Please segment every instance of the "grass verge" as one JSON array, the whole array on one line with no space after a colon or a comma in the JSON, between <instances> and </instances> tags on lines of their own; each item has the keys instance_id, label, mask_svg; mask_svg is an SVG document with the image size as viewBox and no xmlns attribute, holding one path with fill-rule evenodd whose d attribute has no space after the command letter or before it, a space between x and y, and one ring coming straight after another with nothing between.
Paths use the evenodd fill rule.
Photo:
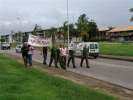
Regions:
<instances>
[{"instance_id":1,"label":"grass verge","mask_svg":"<svg viewBox=\"0 0 133 100\"><path fill-rule=\"evenodd\" d=\"M23 68L25 67L21 64L10 58L4 56L0 54L0 100L116 100L116 98L93 90L77 84L67 80L51 76L46 73L42 73L34 69L30 68Z\"/></svg>"},{"instance_id":2,"label":"grass verge","mask_svg":"<svg viewBox=\"0 0 133 100\"><path fill-rule=\"evenodd\" d=\"M100 43L100 54L107 55L121 56L132 56L133 58L133 43Z\"/></svg>"}]
</instances>

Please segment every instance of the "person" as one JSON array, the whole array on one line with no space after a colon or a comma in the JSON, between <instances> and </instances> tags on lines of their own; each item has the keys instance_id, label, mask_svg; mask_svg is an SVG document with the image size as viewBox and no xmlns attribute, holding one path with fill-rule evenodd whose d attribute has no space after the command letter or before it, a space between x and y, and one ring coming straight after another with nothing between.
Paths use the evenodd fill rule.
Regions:
<instances>
[{"instance_id":1,"label":"person","mask_svg":"<svg viewBox=\"0 0 133 100\"><path fill-rule=\"evenodd\" d=\"M27 64L28 54L28 47L27 43L24 43L21 49L23 61L24 61L24 64L27 68Z\"/></svg>"},{"instance_id":2,"label":"person","mask_svg":"<svg viewBox=\"0 0 133 100\"><path fill-rule=\"evenodd\" d=\"M74 53L74 47L70 47L69 50L69 56L67 65L69 68L70 61L72 61L73 67L74 68L76 68L75 64Z\"/></svg>"},{"instance_id":3,"label":"person","mask_svg":"<svg viewBox=\"0 0 133 100\"><path fill-rule=\"evenodd\" d=\"M60 64L60 47L58 45L57 52L57 64L59 62Z\"/></svg>"},{"instance_id":4,"label":"person","mask_svg":"<svg viewBox=\"0 0 133 100\"><path fill-rule=\"evenodd\" d=\"M53 46L51 50L51 55L49 65L50 68L52 63L54 60L55 67L58 68L57 63L57 50L55 46Z\"/></svg>"},{"instance_id":5,"label":"person","mask_svg":"<svg viewBox=\"0 0 133 100\"><path fill-rule=\"evenodd\" d=\"M31 65L32 67L32 60L33 50L34 50L32 46L30 45L28 45L28 59L27 59L30 67Z\"/></svg>"},{"instance_id":6,"label":"person","mask_svg":"<svg viewBox=\"0 0 133 100\"><path fill-rule=\"evenodd\" d=\"M82 67L83 62L85 59L86 63L86 68L90 68L88 61L88 50L86 44L83 48L83 51L81 61L80 66Z\"/></svg>"},{"instance_id":7,"label":"person","mask_svg":"<svg viewBox=\"0 0 133 100\"><path fill-rule=\"evenodd\" d=\"M42 49L43 53L43 64L46 65L47 64L46 59L47 61L47 57L48 47L43 47L43 51Z\"/></svg>"},{"instance_id":8,"label":"person","mask_svg":"<svg viewBox=\"0 0 133 100\"><path fill-rule=\"evenodd\" d=\"M67 50L64 46L63 44L62 47L60 49L60 62L61 68L66 69L66 62Z\"/></svg>"}]
</instances>

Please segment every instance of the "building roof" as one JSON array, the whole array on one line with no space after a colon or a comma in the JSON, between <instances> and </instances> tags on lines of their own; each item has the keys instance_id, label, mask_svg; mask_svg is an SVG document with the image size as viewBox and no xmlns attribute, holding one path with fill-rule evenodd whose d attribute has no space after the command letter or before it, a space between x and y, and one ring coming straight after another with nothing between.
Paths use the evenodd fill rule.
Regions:
<instances>
[{"instance_id":1,"label":"building roof","mask_svg":"<svg viewBox=\"0 0 133 100\"><path fill-rule=\"evenodd\" d=\"M118 27L111 29L113 30L107 31L110 33L118 32L122 32L133 31L133 26L129 26L125 27Z\"/></svg>"},{"instance_id":2,"label":"building roof","mask_svg":"<svg viewBox=\"0 0 133 100\"><path fill-rule=\"evenodd\" d=\"M98 28L99 31L109 31L109 28L105 27L107 28Z\"/></svg>"}]
</instances>

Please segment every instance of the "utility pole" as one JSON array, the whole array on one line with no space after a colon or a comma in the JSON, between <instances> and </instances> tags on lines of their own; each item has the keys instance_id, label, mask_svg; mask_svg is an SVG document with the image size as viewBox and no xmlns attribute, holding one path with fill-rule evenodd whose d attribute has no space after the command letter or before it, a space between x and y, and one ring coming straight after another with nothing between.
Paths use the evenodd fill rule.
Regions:
<instances>
[{"instance_id":1,"label":"utility pole","mask_svg":"<svg viewBox=\"0 0 133 100\"><path fill-rule=\"evenodd\" d=\"M20 35L18 36L20 36L18 40L20 39L20 41L18 41L22 43L23 41L23 35L20 29L20 32L18 31ZM19 23L21 28L22 28L22 25L21 20L18 16L17 19Z\"/></svg>"},{"instance_id":2,"label":"utility pole","mask_svg":"<svg viewBox=\"0 0 133 100\"><path fill-rule=\"evenodd\" d=\"M69 37L70 33L69 28L69 0L67 0L67 28L68 40L67 47L68 51L68 55L66 57L66 69L67 67L67 63L69 55Z\"/></svg>"},{"instance_id":3,"label":"utility pole","mask_svg":"<svg viewBox=\"0 0 133 100\"><path fill-rule=\"evenodd\" d=\"M67 0L67 23L68 23L67 27L68 39L68 45L69 47L69 43L70 39L69 41L70 36L70 32L69 29L70 31L69 26L69 0Z\"/></svg>"}]
</instances>

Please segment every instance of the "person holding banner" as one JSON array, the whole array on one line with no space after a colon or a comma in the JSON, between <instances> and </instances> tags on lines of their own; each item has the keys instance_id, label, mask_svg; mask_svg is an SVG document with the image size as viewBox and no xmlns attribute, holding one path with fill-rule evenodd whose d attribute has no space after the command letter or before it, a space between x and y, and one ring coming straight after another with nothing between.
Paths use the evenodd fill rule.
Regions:
<instances>
[{"instance_id":1,"label":"person holding banner","mask_svg":"<svg viewBox=\"0 0 133 100\"><path fill-rule=\"evenodd\" d=\"M28 59L29 66L32 66L32 60L33 50L34 50L32 46L30 45L28 45L28 56L27 61Z\"/></svg>"},{"instance_id":2,"label":"person holding banner","mask_svg":"<svg viewBox=\"0 0 133 100\"><path fill-rule=\"evenodd\" d=\"M49 66L50 68L52 63L54 60L55 67L58 68L57 63L57 49L54 45L51 50L51 56L50 59Z\"/></svg>"},{"instance_id":3,"label":"person holding banner","mask_svg":"<svg viewBox=\"0 0 133 100\"><path fill-rule=\"evenodd\" d=\"M27 43L24 43L21 49L23 61L24 61L24 64L27 68L27 64L28 54L28 47Z\"/></svg>"}]
</instances>

